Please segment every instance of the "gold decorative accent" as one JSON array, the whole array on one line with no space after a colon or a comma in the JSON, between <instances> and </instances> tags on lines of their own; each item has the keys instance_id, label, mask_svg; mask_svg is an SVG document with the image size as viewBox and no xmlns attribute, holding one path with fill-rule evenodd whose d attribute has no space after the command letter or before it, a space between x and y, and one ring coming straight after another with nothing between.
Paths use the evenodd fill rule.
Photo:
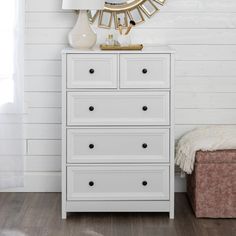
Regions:
<instances>
[{"instance_id":1,"label":"gold decorative accent","mask_svg":"<svg viewBox=\"0 0 236 236\"><path fill-rule=\"evenodd\" d=\"M132 9L129 11L128 10L128 15L131 20L135 21L136 24L140 24L140 23L144 22L144 18L141 12L139 7Z\"/></svg>"},{"instance_id":2,"label":"gold decorative accent","mask_svg":"<svg viewBox=\"0 0 236 236\"><path fill-rule=\"evenodd\" d=\"M129 23L128 20L128 16L126 11L122 12L115 12L113 13L114 17L115 29L118 29L119 21L118 19L120 19L120 24L121 24L123 28L127 28Z\"/></svg>"},{"instance_id":3,"label":"gold decorative accent","mask_svg":"<svg viewBox=\"0 0 236 236\"><path fill-rule=\"evenodd\" d=\"M143 49L143 45L141 44L135 44L127 46L113 45L109 45L101 44L100 47L101 50L141 50Z\"/></svg>"},{"instance_id":4,"label":"gold decorative accent","mask_svg":"<svg viewBox=\"0 0 236 236\"><path fill-rule=\"evenodd\" d=\"M100 12L99 17L99 27L106 28L110 28L112 23L112 17L113 13L110 11L104 10Z\"/></svg>"},{"instance_id":5,"label":"gold decorative accent","mask_svg":"<svg viewBox=\"0 0 236 236\"><path fill-rule=\"evenodd\" d=\"M149 18L154 15L158 10L159 12L159 10L155 4L150 0L145 1L143 4L140 5L140 9L144 12L147 17Z\"/></svg>"},{"instance_id":6,"label":"gold decorative accent","mask_svg":"<svg viewBox=\"0 0 236 236\"><path fill-rule=\"evenodd\" d=\"M164 5L164 4L166 0L153 0L156 2L162 5Z\"/></svg>"},{"instance_id":7,"label":"gold decorative accent","mask_svg":"<svg viewBox=\"0 0 236 236\"><path fill-rule=\"evenodd\" d=\"M93 23L95 22L97 17L98 17L100 11L88 11L88 14L90 22Z\"/></svg>"},{"instance_id":8,"label":"gold decorative accent","mask_svg":"<svg viewBox=\"0 0 236 236\"><path fill-rule=\"evenodd\" d=\"M88 13L91 23L95 23L98 17L98 27L109 28L113 27L117 29L119 24L119 18L122 28L127 28L130 20L135 20L136 25L141 23L145 21L145 16L149 18L159 11L159 7L165 3L165 0L107 0L103 11L99 11L89 12ZM113 20L111 20L114 19L114 23Z\"/></svg>"}]
</instances>

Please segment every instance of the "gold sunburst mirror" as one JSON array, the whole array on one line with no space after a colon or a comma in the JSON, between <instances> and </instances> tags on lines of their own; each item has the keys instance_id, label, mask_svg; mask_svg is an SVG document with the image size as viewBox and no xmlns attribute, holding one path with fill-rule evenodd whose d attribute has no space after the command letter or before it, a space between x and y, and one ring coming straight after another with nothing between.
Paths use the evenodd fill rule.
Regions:
<instances>
[{"instance_id":1,"label":"gold sunburst mirror","mask_svg":"<svg viewBox=\"0 0 236 236\"><path fill-rule=\"evenodd\" d=\"M137 25L145 21L145 17L149 18L159 11L159 7L165 3L165 0L106 0L105 6L104 10L100 11L90 11L88 12L90 20L93 23L98 22L98 27L107 28L115 27L117 29L120 23L124 28L128 27L129 20L133 20Z\"/></svg>"}]
</instances>

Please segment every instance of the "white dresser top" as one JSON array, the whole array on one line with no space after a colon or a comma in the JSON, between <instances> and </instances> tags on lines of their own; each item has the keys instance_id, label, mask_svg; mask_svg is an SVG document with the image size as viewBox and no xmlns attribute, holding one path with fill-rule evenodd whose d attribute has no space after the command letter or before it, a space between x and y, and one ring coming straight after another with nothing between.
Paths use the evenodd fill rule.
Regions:
<instances>
[{"instance_id":1,"label":"white dresser top","mask_svg":"<svg viewBox=\"0 0 236 236\"><path fill-rule=\"evenodd\" d=\"M176 52L172 49L172 48L166 45L144 45L144 48L141 50L127 50L129 51L121 50L122 51L114 50L102 50L97 46L92 49L79 50L77 49L70 48L66 48L62 50L62 54L86 54L93 53L112 54L125 54L130 53L134 54L147 53L160 53L164 54L168 53L168 54Z\"/></svg>"}]
</instances>

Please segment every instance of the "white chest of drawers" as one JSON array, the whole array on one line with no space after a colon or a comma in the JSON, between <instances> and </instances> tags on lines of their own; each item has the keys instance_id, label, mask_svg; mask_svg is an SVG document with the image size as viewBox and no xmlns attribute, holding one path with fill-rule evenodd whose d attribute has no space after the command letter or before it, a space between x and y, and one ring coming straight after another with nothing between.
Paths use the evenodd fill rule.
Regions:
<instances>
[{"instance_id":1,"label":"white chest of drawers","mask_svg":"<svg viewBox=\"0 0 236 236\"><path fill-rule=\"evenodd\" d=\"M121 211L134 212L169 212L170 218L174 218L174 165L173 88L174 66L174 55L172 50L164 45L159 47L147 47L142 51L112 51L106 52L98 50L88 51L81 51L70 49L63 50L62 55L62 218L66 218L68 212L96 212L100 211L117 212Z\"/></svg>"}]
</instances>

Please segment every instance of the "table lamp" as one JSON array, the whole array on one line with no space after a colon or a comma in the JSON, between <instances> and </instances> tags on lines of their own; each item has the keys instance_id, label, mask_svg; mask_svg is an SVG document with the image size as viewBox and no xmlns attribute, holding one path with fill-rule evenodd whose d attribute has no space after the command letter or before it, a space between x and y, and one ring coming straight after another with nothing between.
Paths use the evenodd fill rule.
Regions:
<instances>
[{"instance_id":1,"label":"table lamp","mask_svg":"<svg viewBox=\"0 0 236 236\"><path fill-rule=\"evenodd\" d=\"M103 9L105 4L105 0L63 0L62 7L62 9L79 10L80 10L79 14L78 19L74 27L70 32L68 36L70 46L74 48L81 49L86 49L91 48L95 45L97 38L97 37L96 33L92 30L88 17L87 10L101 10Z\"/></svg>"}]
</instances>

